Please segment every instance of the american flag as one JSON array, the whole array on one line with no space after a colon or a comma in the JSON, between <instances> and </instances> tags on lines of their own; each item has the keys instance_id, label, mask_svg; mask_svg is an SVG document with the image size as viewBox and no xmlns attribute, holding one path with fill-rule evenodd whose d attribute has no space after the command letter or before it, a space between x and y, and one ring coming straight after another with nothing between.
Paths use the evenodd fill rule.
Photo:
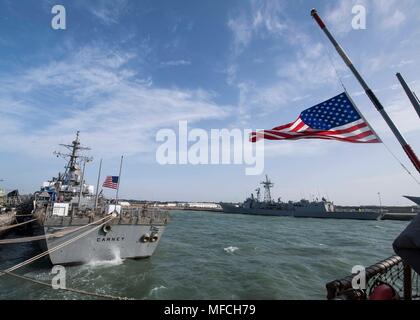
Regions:
<instances>
[{"instance_id":1,"label":"american flag","mask_svg":"<svg viewBox=\"0 0 420 320\"><path fill-rule=\"evenodd\" d=\"M261 139L278 140L319 139L327 139L343 141L355 143L379 143L381 140L367 122L361 115L350 99L346 92L344 92L332 98L303 111L299 116L296 121L267 130L252 132L250 136L250 141L255 142Z\"/></svg>"},{"instance_id":2,"label":"american flag","mask_svg":"<svg viewBox=\"0 0 420 320\"><path fill-rule=\"evenodd\" d=\"M107 188L116 189L118 188L119 177L117 176L107 176L102 186Z\"/></svg>"}]
</instances>

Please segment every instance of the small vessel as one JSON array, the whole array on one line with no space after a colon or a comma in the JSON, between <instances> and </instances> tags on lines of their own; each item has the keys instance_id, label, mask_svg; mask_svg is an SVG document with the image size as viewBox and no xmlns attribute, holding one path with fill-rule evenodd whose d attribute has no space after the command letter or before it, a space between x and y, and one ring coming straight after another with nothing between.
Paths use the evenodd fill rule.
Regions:
<instances>
[{"instance_id":1,"label":"small vessel","mask_svg":"<svg viewBox=\"0 0 420 320\"><path fill-rule=\"evenodd\" d=\"M253 194L241 204L220 203L224 213L230 213L273 216L291 216L301 218L320 218L343 219L372 220L380 219L382 215L380 211L368 210L358 210L342 207L336 207L332 202L325 199L310 201L303 199L297 202L289 201L283 203L280 199L276 202L271 199L271 189L274 185L266 174L266 180L261 182L264 188L264 201L260 200L260 188L256 189L257 195L255 198Z\"/></svg>"},{"instance_id":2,"label":"small vessel","mask_svg":"<svg viewBox=\"0 0 420 320\"><path fill-rule=\"evenodd\" d=\"M80 146L79 133L77 133L76 139L69 145L62 145L71 150L69 154L56 153L59 156L68 159L64 174L59 174L50 181L44 183L41 189L35 195L33 216L37 219L33 226L33 235L44 235L45 239L40 242L43 249L48 251L49 258L53 264L64 264L85 263L91 261L99 261L130 258L144 258L152 256L162 236L169 219L168 212L145 205L138 207L124 207L115 201L108 200L94 192L94 187L85 183L84 178L85 164L92 159L80 155L78 151L89 149Z\"/></svg>"}]
</instances>

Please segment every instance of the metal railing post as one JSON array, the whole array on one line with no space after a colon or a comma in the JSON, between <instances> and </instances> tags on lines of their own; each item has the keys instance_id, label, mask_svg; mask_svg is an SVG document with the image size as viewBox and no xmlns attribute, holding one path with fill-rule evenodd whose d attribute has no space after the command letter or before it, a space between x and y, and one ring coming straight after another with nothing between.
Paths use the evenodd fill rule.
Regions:
<instances>
[{"instance_id":1,"label":"metal railing post","mask_svg":"<svg viewBox=\"0 0 420 320\"><path fill-rule=\"evenodd\" d=\"M404 300L412 300L412 273L411 268L408 264L404 263L403 264L404 284Z\"/></svg>"}]
</instances>

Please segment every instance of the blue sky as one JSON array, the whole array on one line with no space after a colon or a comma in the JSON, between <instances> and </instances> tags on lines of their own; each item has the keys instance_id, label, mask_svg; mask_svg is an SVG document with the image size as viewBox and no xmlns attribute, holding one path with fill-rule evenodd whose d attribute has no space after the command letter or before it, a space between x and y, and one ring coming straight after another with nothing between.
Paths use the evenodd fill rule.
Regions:
<instances>
[{"instance_id":1,"label":"blue sky","mask_svg":"<svg viewBox=\"0 0 420 320\"><path fill-rule=\"evenodd\" d=\"M295 120L300 111L342 92L334 70L334 65L359 108L386 144L419 180L419 176L408 161L384 122L311 18L309 9L316 7L363 75L414 149L420 154L420 121L398 83L394 73L401 72L413 90L420 94L420 67L418 61L420 42L420 2L415 0L295 1L60 1L67 13L67 30L52 30L51 25L53 1L14 1L0 0L0 37L0 178L7 189L18 188L23 192L34 192L42 182L62 170L63 162L52 155L60 143L71 142L76 130L80 130L83 142L91 147L95 161L88 166L88 180L94 184L99 158L104 158L103 174L117 174L120 154L125 154L121 191L123 197L154 200L240 201L256 187L262 176L245 176L243 165L182 165L162 166L155 162L156 132L162 128L177 128L179 120L188 120L191 127L205 128L269 128ZM356 145L332 141L300 141L291 142L266 142L265 171L275 183L273 194L285 200L324 195L341 204L377 204L379 191L384 204L408 204L401 194L419 195L420 188L391 156L382 144ZM352 9L353 4L363 4L368 12L366 30L351 29Z\"/></svg>"}]
</instances>

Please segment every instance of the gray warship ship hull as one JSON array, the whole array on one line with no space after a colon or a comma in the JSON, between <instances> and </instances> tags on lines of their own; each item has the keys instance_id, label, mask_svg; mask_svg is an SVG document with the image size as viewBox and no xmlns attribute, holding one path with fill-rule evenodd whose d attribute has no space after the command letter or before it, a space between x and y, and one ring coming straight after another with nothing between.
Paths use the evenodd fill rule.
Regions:
<instances>
[{"instance_id":1,"label":"gray warship ship hull","mask_svg":"<svg viewBox=\"0 0 420 320\"><path fill-rule=\"evenodd\" d=\"M296 212L293 217L300 218L311 218L334 219L341 219L362 220L381 220L382 214L378 212L356 212L348 211L326 212L306 212Z\"/></svg>"},{"instance_id":2,"label":"gray warship ship hull","mask_svg":"<svg viewBox=\"0 0 420 320\"><path fill-rule=\"evenodd\" d=\"M108 261L118 259L134 259L147 258L152 256L158 245L166 227L166 221L156 222L152 224L145 222L135 222L129 223L119 221L118 217L105 225L98 228L99 223L86 226L87 221L83 221L71 222L69 218L65 220L61 217L53 217L42 223L37 223L33 228L35 234L44 235L64 234L66 235L55 237L50 237L40 242L41 247L44 251L49 250L49 258L52 264L82 264L97 261ZM64 243L84 233L88 233L87 234L57 250L53 249ZM72 229L79 229L73 232Z\"/></svg>"},{"instance_id":3,"label":"gray warship ship hull","mask_svg":"<svg viewBox=\"0 0 420 320\"><path fill-rule=\"evenodd\" d=\"M221 208L222 206L222 213L241 214L257 215L268 216L292 216L294 215L294 211L290 210L285 210L257 208L245 208L241 206L236 205L227 203L220 203Z\"/></svg>"},{"instance_id":4,"label":"gray warship ship hull","mask_svg":"<svg viewBox=\"0 0 420 320\"><path fill-rule=\"evenodd\" d=\"M381 218L381 213L379 212L334 211L329 212L324 210L322 206L308 207L299 207L295 209L287 209L265 208L247 208L237 205L225 203L220 203L224 213L257 215L270 216L290 216L300 218L312 218L335 219L343 219L366 220L377 220Z\"/></svg>"}]
</instances>

